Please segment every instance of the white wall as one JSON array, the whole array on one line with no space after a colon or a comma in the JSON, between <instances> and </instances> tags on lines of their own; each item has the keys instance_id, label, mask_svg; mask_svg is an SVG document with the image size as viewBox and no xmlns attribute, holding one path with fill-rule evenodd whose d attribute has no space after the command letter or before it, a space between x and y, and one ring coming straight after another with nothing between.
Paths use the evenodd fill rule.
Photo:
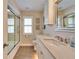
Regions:
<instances>
[{"instance_id":1,"label":"white wall","mask_svg":"<svg viewBox=\"0 0 79 59\"><path fill-rule=\"evenodd\" d=\"M63 31L57 32L55 31L56 27L56 25L51 26L47 25L46 26L46 30L45 28L44 33L47 33L52 36L56 36L56 35L60 36L64 38L74 39L75 37L75 33L73 32L67 32ZM74 6L68 9L64 10L64 15L65 15L75 12L75 10Z\"/></svg>"},{"instance_id":2,"label":"white wall","mask_svg":"<svg viewBox=\"0 0 79 59\"><path fill-rule=\"evenodd\" d=\"M65 38L70 38L70 39L75 37L75 33L74 32L70 32L60 31L57 32L56 30L55 32L56 26L50 26L46 25L46 30L45 28L44 33L47 33L52 36L59 36Z\"/></svg>"}]
</instances>

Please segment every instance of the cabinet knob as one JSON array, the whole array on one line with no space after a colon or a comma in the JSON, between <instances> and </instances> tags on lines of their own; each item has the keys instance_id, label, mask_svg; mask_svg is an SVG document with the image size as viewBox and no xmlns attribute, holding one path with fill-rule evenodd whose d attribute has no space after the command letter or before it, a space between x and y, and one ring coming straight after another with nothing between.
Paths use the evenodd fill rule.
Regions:
<instances>
[{"instance_id":1,"label":"cabinet knob","mask_svg":"<svg viewBox=\"0 0 79 59\"><path fill-rule=\"evenodd\" d=\"M43 54L42 50L40 53Z\"/></svg>"}]
</instances>

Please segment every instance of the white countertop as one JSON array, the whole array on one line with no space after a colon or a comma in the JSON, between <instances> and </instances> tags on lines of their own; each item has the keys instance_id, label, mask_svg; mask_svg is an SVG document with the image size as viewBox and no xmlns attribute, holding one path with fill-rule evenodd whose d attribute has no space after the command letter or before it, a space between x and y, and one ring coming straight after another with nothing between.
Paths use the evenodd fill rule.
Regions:
<instances>
[{"instance_id":1,"label":"white countertop","mask_svg":"<svg viewBox=\"0 0 79 59\"><path fill-rule=\"evenodd\" d=\"M46 47L52 55L54 55L56 59L75 59L75 48L74 48L67 46L60 45L58 46L52 45L52 47L49 42L50 41L45 41L45 39L55 39L55 38L50 36L44 35L37 35L37 38L41 38L40 39L44 45L45 47L46 45ZM49 44L47 44L48 42Z\"/></svg>"}]
</instances>

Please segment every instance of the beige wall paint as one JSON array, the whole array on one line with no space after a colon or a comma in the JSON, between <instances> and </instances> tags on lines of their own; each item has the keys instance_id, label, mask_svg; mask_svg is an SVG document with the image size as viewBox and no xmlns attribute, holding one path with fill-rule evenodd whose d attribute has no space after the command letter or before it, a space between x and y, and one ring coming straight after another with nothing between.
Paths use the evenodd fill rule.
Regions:
<instances>
[{"instance_id":1,"label":"beige wall paint","mask_svg":"<svg viewBox=\"0 0 79 59\"><path fill-rule=\"evenodd\" d=\"M22 15L21 19L22 19L20 24L21 26L21 40L22 44L28 44L25 42L29 42L29 44L32 44L32 40L31 39L34 39L35 38L35 34L36 35L41 32L42 32L42 26L43 22L42 24L43 21L42 16L42 12L22 12L21 15ZM23 29L24 25L23 27L24 23L23 24L24 20L23 22L24 18L23 17L25 16L32 16L33 18L33 24L32 28L33 26L33 31L32 35L26 34L24 32L24 27ZM40 27L41 28L38 32L35 28L36 23L35 22L36 18L40 18L41 21L40 26ZM27 40L28 39L30 39L30 40L31 41ZM28 38L26 38L26 37L27 37Z\"/></svg>"},{"instance_id":2,"label":"beige wall paint","mask_svg":"<svg viewBox=\"0 0 79 59\"><path fill-rule=\"evenodd\" d=\"M8 0L3 0L3 45L4 43L8 43L7 40L8 40L7 33L8 32L7 25L7 8ZM3 59L7 59L7 48L6 46L3 50Z\"/></svg>"},{"instance_id":3,"label":"beige wall paint","mask_svg":"<svg viewBox=\"0 0 79 59\"><path fill-rule=\"evenodd\" d=\"M3 16L4 14L3 19L3 34L4 34L3 38L3 42L6 43L7 43L7 40L8 36L7 38L8 29L7 24L8 26L8 20L7 22L8 18L8 13L7 8L8 4L8 0L4 1L6 0L3 0L4 5L3 6Z\"/></svg>"}]
</instances>

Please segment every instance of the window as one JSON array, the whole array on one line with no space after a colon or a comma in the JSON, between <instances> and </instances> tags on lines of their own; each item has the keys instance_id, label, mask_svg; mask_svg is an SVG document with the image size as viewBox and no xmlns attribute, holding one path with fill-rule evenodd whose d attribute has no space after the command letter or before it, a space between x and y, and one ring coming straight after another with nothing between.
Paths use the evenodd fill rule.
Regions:
<instances>
[{"instance_id":1,"label":"window","mask_svg":"<svg viewBox=\"0 0 79 59\"><path fill-rule=\"evenodd\" d=\"M30 17L25 17L24 20L24 33L32 33L32 18Z\"/></svg>"},{"instance_id":2,"label":"window","mask_svg":"<svg viewBox=\"0 0 79 59\"><path fill-rule=\"evenodd\" d=\"M13 16L10 16L8 19L8 33L14 33L14 20Z\"/></svg>"},{"instance_id":3,"label":"window","mask_svg":"<svg viewBox=\"0 0 79 59\"><path fill-rule=\"evenodd\" d=\"M75 20L74 16L72 16L68 18L68 27L75 27L75 22L74 18Z\"/></svg>"},{"instance_id":4,"label":"window","mask_svg":"<svg viewBox=\"0 0 79 59\"><path fill-rule=\"evenodd\" d=\"M75 16L73 15L71 16L67 16L69 17L64 18L64 26L67 27L72 28L70 27L74 28L75 26Z\"/></svg>"}]
</instances>

